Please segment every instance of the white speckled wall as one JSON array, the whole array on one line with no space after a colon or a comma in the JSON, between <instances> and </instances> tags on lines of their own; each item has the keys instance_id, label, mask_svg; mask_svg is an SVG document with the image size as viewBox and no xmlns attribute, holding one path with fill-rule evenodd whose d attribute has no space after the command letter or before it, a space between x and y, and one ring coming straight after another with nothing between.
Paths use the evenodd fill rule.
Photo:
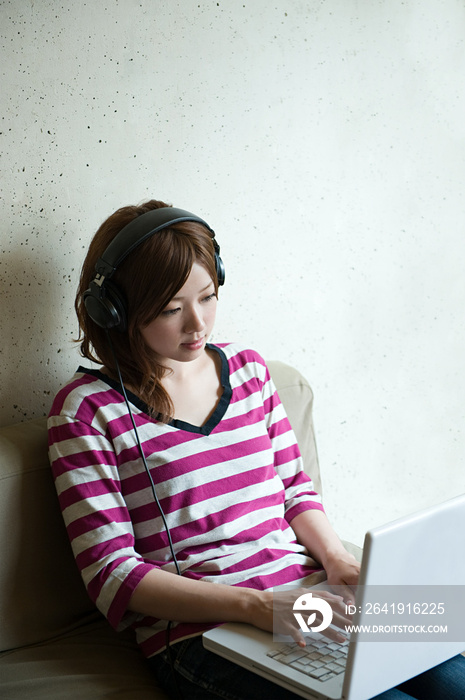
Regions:
<instances>
[{"instance_id":1,"label":"white speckled wall","mask_svg":"<svg viewBox=\"0 0 465 700\"><path fill-rule=\"evenodd\" d=\"M359 543L366 528L465 490L465 380L464 185L465 163L465 8L462 0L393 0L304 2L293 0L194 0L124 0L103 2L6 0L0 3L1 153L0 302L2 425L46 414L55 391L81 361L72 340L76 333L73 300L83 254L97 225L117 207L155 196L203 215L216 230L228 269L215 338L247 341L266 356L294 363L310 380L316 393L316 420L327 510L340 533Z\"/></svg>"}]
</instances>

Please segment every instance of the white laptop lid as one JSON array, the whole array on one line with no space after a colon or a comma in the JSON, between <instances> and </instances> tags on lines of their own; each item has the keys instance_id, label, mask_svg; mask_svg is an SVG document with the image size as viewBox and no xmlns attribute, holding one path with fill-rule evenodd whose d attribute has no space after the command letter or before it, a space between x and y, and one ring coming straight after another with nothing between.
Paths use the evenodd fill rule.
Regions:
<instances>
[{"instance_id":1,"label":"white laptop lid","mask_svg":"<svg viewBox=\"0 0 465 700\"><path fill-rule=\"evenodd\" d=\"M246 625L229 623L204 634L204 643L207 648L307 698L326 698L350 700L366 700L465 650L465 641L444 642L436 639L432 642L382 641L377 637L375 642L362 634L352 634L345 677L323 684L306 677L301 673L267 657L266 653L273 645L273 635ZM352 621L355 626L374 622L365 605L379 585L386 594L390 586L423 590L424 584L429 584L429 595L438 593L430 587L465 586L465 559L462 546L457 542L456 533L465 533L465 494L454 499L369 531L366 536L360 581L356 603L357 611ZM465 606L457 613L461 619L465 637Z\"/></svg>"},{"instance_id":2,"label":"white laptop lid","mask_svg":"<svg viewBox=\"0 0 465 700\"><path fill-rule=\"evenodd\" d=\"M360 634L355 637L349 653L350 673L346 674L343 697L352 700L361 700L369 698L430 668L465 650L465 558L462 538L465 533L465 494L369 531L365 536L364 553L354 623L369 625L380 622L386 627L395 628L399 631L388 636L392 641L382 641L384 635ZM372 617L372 604L390 603L395 599L403 602L380 616ZM428 634L426 628L449 625L448 634L442 637L440 632ZM420 630L415 636L403 630L414 626Z\"/></svg>"}]
</instances>

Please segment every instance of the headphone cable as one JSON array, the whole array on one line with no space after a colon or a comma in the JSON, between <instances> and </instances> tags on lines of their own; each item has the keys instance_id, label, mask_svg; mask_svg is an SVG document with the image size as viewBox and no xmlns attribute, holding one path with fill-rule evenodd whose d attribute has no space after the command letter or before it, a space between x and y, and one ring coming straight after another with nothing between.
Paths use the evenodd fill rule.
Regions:
<instances>
[{"instance_id":1,"label":"headphone cable","mask_svg":"<svg viewBox=\"0 0 465 700\"><path fill-rule=\"evenodd\" d=\"M165 515L158 498L152 476L148 467L145 455L140 440L136 424L124 384L115 350L108 330L106 330L107 340L110 347L116 368L118 379L131 421L137 445L144 467L149 479L153 496L159 512L161 516L167 537L172 558L175 565L177 575L181 576L182 574L175 554L171 536L166 519ZM179 697L184 698L179 688L177 675L175 672L171 644L171 629L172 621L168 619L167 624L165 642L171 668Z\"/></svg>"},{"instance_id":2,"label":"headphone cable","mask_svg":"<svg viewBox=\"0 0 465 700\"><path fill-rule=\"evenodd\" d=\"M178 575L182 576L180 569L175 553L170 532L167 523L166 518L158 498L152 476L148 467L145 455L143 451L138 432L130 404L123 381L119 365L110 336L109 332L106 331L109 344L115 362L118 378L122 391L131 421L138 448L144 467L149 479L153 496L162 519L167 536L171 555Z\"/></svg>"}]
</instances>

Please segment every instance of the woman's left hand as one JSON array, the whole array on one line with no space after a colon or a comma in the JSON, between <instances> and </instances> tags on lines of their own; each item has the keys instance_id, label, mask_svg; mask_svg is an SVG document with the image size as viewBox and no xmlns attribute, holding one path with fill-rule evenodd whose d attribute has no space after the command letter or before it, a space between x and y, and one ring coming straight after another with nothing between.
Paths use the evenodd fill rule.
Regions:
<instances>
[{"instance_id":1,"label":"woman's left hand","mask_svg":"<svg viewBox=\"0 0 465 700\"><path fill-rule=\"evenodd\" d=\"M360 565L353 555L344 550L332 555L328 555L324 565L327 576L327 582L331 588L336 588L339 595L341 595L346 603L354 603L354 590L358 583L360 571Z\"/></svg>"},{"instance_id":2,"label":"woman's left hand","mask_svg":"<svg viewBox=\"0 0 465 700\"><path fill-rule=\"evenodd\" d=\"M346 550L331 526L324 512L317 510L307 510L296 516L290 523L300 543L305 546L312 557L323 566L326 572L328 583L331 588L337 587L337 593L342 596L345 602L354 603L354 589L358 582L360 570L360 565L353 555Z\"/></svg>"}]
</instances>

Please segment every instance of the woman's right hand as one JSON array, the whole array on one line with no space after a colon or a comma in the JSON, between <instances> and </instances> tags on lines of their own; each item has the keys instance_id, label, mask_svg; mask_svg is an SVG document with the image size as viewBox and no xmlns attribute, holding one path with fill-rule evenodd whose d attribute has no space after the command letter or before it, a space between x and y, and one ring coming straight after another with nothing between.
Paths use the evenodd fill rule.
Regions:
<instances>
[{"instance_id":1,"label":"woman's right hand","mask_svg":"<svg viewBox=\"0 0 465 700\"><path fill-rule=\"evenodd\" d=\"M257 627L271 632L276 635L289 636L303 648L306 644L304 634L300 625L306 627L309 633L313 628L318 627L324 622L324 612L330 608L332 615L331 625L321 630L321 634L336 642L344 642L346 638L337 628L344 630L351 622L351 618L346 612L346 607L342 597L329 591L311 588L300 588L296 589L285 589L277 591L254 591L255 599L251 609L252 617L249 621ZM309 604L308 611L299 606L294 612L294 605L298 599L302 599L304 597L303 603ZM296 614L302 616L297 619Z\"/></svg>"}]
</instances>

